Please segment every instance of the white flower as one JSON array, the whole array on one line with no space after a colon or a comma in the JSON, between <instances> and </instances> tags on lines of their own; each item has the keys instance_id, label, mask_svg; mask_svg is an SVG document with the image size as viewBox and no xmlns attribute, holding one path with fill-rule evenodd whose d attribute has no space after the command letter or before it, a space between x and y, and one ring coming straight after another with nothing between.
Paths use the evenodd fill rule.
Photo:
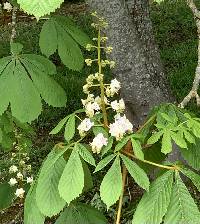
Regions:
<instances>
[{"instance_id":1,"label":"white flower","mask_svg":"<svg viewBox=\"0 0 200 224\"><path fill-rule=\"evenodd\" d=\"M3 8L8 11L12 11L13 7L12 6L9 2L5 2L7 3L4 3Z\"/></svg>"},{"instance_id":2,"label":"white flower","mask_svg":"<svg viewBox=\"0 0 200 224\"><path fill-rule=\"evenodd\" d=\"M117 80L118 79L114 79L112 81L111 79L110 89L111 95L112 97L115 93L119 93L118 92L121 87L120 81L119 83Z\"/></svg>"},{"instance_id":3,"label":"white flower","mask_svg":"<svg viewBox=\"0 0 200 224\"><path fill-rule=\"evenodd\" d=\"M96 154L100 153L102 147L107 145L108 141L108 139L104 137L102 133L100 133L93 139L92 143L89 144L93 147L92 148L93 153L98 153Z\"/></svg>"},{"instance_id":4,"label":"white flower","mask_svg":"<svg viewBox=\"0 0 200 224\"><path fill-rule=\"evenodd\" d=\"M132 132L133 128L133 126L130 122L126 117L125 115L123 116L118 115L116 116L115 117L115 122L111 124L110 124L109 128L110 128L109 132L111 135L112 136L116 137L116 140L120 140L124 135L125 133L129 133Z\"/></svg>"},{"instance_id":5,"label":"white flower","mask_svg":"<svg viewBox=\"0 0 200 224\"><path fill-rule=\"evenodd\" d=\"M85 107L85 111L88 117L93 117L94 115L94 110L91 102L90 102L86 104Z\"/></svg>"},{"instance_id":6,"label":"white flower","mask_svg":"<svg viewBox=\"0 0 200 224\"><path fill-rule=\"evenodd\" d=\"M115 61L110 61L110 67L111 69L115 67L116 64Z\"/></svg>"},{"instance_id":7,"label":"white flower","mask_svg":"<svg viewBox=\"0 0 200 224\"><path fill-rule=\"evenodd\" d=\"M17 166L13 165L9 168L9 173L14 173L18 171L18 170Z\"/></svg>"},{"instance_id":8,"label":"white flower","mask_svg":"<svg viewBox=\"0 0 200 224\"><path fill-rule=\"evenodd\" d=\"M86 50L89 51L91 51L92 45L91 44L87 44L86 46Z\"/></svg>"},{"instance_id":9,"label":"white flower","mask_svg":"<svg viewBox=\"0 0 200 224\"><path fill-rule=\"evenodd\" d=\"M80 124L77 129L79 130L80 135L84 135L84 133L90 130L90 129L94 124L94 122L90 122L92 121L88 118L85 118Z\"/></svg>"},{"instance_id":10,"label":"white flower","mask_svg":"<svg viewBox=\"0 0 200 224\"><path fill-rule=\"evenodd\" d=\"M30 171L31 171L32 167L31 169L31 165L27 165L27 170Z\"/></svg>"},{"instance_id":11,"label":"white flower","mask_svg":"<svg viewBox=\"0 0 200 224\"><path fill-rule=\"evenodd\" d=\"M105 49L106 53L110 54L111 52L112 54L113 47L110 46Z\"/></svg>"},{"instance_id":12,"label":"white flower","mask_svg":"<svg viewBox=\"0 0 200 224\"><path fill-rule=\"evenodd\" d=\"M7 182L11 185L9 186L13 186L18 183L16 179L15 178L11 178L9 182Z\"/></svg>"},{"instance_id":13,"label":"white flower","mask_svg":"<svg viewBox=\"0 0 200 224\"><path fill-rule=\"evenodd\" d=\"M19 179L23 179L23 176L21 172L18 172L17 175L18 180Z\"/></svg>"},{"instance_id":14,"label":"white flower","mask_svg":"<svg viewBox=\"0 0 200 224\"><path fill-rule=\"evenodd\" d=\"M25 161L22 160L18 163L22 166L24 166L25 165Z\"/></svg>"},{"instance_id":15,"label":"white flower","mask_svg":"<svg viewBox=\"0 0 200 224\"><path fill-rule=\"evenodd\" d=\"M23 188L19 188L21 189L17 189L15 193L16 196L22 198L24 197L24 194L25 192Z\"/></svg>"},{"instance_id":16,"label":"white flower","mask_svg":"<svg viewBox=\"0 0 200 224\"><path fill-rule=\"evenodd\" d=\"M32 183L33 181L33 177L27 177L27 183Z\"/></svg>"},{"instance_id":17,"label":"white flower","mask_svg":"<svg viewBox=\"0 0 200 224\"><path fill-rule=\"evenodd\" d=\"M116 100L112 102L111 101L111 106L113 110L114 110L118 113L122 113L125 109L125 104L123 99L121 99L121 101L120 99L118 103L117 100Z\"/></svg>"},{"instance_id":18,"label":"white flower","mask_svg":"<svg viewBox=\"0 0 200 224\"><path fill-rule=\"evenodd\" d=\"M90 102L85 105L86 113L88 117L93 117L95 112L95 111L99 111L100 109L100 107L97 102L92 103Z\"/></svg>"},{"instance_id":19,"label":"white flower","mask_svg":"<svg viewBox=\"0 0 200 224\"><path fill-rule=\"evenodd\" d=\"M85 64L86 62L87 66L91 66L92 64L92 60L90 59L85 59Z\"/></svg>"}]
</instances>

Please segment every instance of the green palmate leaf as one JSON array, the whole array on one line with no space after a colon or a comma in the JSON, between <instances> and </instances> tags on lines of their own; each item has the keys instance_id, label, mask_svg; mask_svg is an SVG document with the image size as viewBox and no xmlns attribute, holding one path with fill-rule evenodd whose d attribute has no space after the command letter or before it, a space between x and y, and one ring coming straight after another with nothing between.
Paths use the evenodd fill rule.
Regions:
<instances>
[{"instance_id":1,"label":"green palmate leaf","mask_svg":"<svg viewBox=\"0 0 200 224\"><path fill-rule=\"evenodd\" d=\"M190 179L197 188L200 193L200 175L188 169L184 168L184 169L179 170L186 176Z\"/></svg>"},{"instance_id":2,"label":"green palmate leaf","mask_svg":"<svg viewBox=\"0 0 200 224\"><path fill-rule=\"evenodd\" d=\"M80 70L83 66L83 57L80 49L78 45L79 44L85 47L86 43L90 43L89 37L76 27L70 19L63 16L57 16L51 18L46 22L44 23L40 36L40 46L42 53L46 55L48 57L54 53L58 50L58 53L63 63L69 68L73 70Z\"/></svg>"},{"instance_id":3,"label":"green palmate leaf","mask_svg":"<svg viewBox=\"0 0 200 224\"><path fill-rule=\"evenodd\" d=\"M72 151L72 152L65 168L59 182L58 189L61 196L68 204L82 193L84 185L84 173L82 165L78 152L77 145Z\"/></svg>"},{"instance_id":4,"label":"green palmate leaf","mask_svg":"<svg viewBox=\"0 0 200 224\"><path fill-rule=\"evenodd\" d=\"M88 167L87 163L83 160L82 159L82 163L84 174L84 185L83 192L87 192L89 190L93 187L93 182L91 173L89 168Z\"/></svg>"},{"instance_id":5,"label":"green palmate leaf","mask_svg":"<svg viewBox=\"0 0 200 224\"><path fill-rule=\"evenodd\" d=\"M10 85L9 86L11 91L10 92L10 99L12 115L18 119L23 122L30 122L39 116L40 112L41 114L42 106L40 96L33 84L33 83L30 78L29 78L25 69L19 61L16 61L13 73L10 73L11 79Z\"/></svg>"},{"instance_id":6,"label":"green palmate leaf","mask_svg":"<svg viewBox=\"0 0 200 224\"><path fill-rule=\"evenodd\" d=\"M172 171L168 171L153 182L150 187L149 192L146 192L143 196L137 207L135 214L134 214L132 223L135 224L160 224L167 210L170 200L172 189L173 177L173 173ZM174 224L172 221L171 224L173 223Z\"/></svg>"},{"instance_id":7,"label":"green palmate leaf","mask_svg":"<svg viewBox=\"0 0 200 224\"><path fill-rule=\"evenodd\" d=\"M72 114L69 118L67 122L65 127L65 131L64 136L67 142L68 142L74 137L75 133L75 114Z\"/></svg>"},{"instance_id":8,"label":"green palmate leaf","mask_svg":"<svg viewBox=\"0 0 200 224\"><path fill-rule=\"evenodd\" d=\"M95 171L94 172L94 173L99 171L109 164L115 157L117 155L112 154L110 155L109 155L100 161L96 167Z\"/></svg>"},{"instance_id":9,"label":"green palmate leaf","mask_svg":"<svg viewBox=\"0 0 200 224\"><path fill-rule=\"evenodd\" d=\"M194 201L183 182L182 181L178 173L176 173L175 184L174 182L173 191L171 196L171 200L169 205L168 210L165 216L164 223L167 224L186 224L184 223L191 224L198 224L200 219L200 213Z\"/></svg>"},{"instance_id":10,"label":"green palmate leaf","mask_svg":"<svg viewBox=\"0 0 200 224\"><path fill-rule=\"evenodd\" d=\"M192 144L193 143L195 143L195 139L193 135L189 132L186 130L184 130L184 134L185 138L188 142Z\"/></svg>"},{"instance_id":11,"label":"green palmate leaf","mask_svg":"<svg viewBox=\"0 0 200 224\"><path fill-rule=\"evenodd\" d=\"M121 170L120 161L119 157L117 157L109 170L103 179L103 180L100 187L100 194L101 198L103 201L107 206L107 208L108 208L114 204L116 203L116 202L119 198L122 191L122 177Z\"/></svg>"},{"instance_id":12,"label":"green palmate leaf","mask_svg":"<svg viewBox=\"0 0 200 224\"><path fill-rule=\"evenodd\" d=\"M113 144L113 138L111 135L108 139L108 144L102 148L101 153L102 157L103 156L108 153L111 148L112 148Z\"/></svg>"},{"instance_id":13,"label":"green palmate leaf","mask_svg":"<svg viewBox=\"0 0 200 224\"><path fill-rule=\"evenodd\" d=\"M165 154L170 153L172 150L171 133L171 132L170 130L166 130L163 135L162 142L161 152Z\"/></svg>"},{"instance_id":14,"label":"green palmate leaf","mask_svg":"<svg viewBox=\"0 0 200 224\"><path fill-rule=\"evenodd\" d=\"M183 135L182 131L177 133L171 132L171 136L174 141L179 147L183 148L187 148L187 144L183 136Z\"/></svg>"},{"instance_id":15,"label":"green palmate leaf","mask_svg":"<svg viewBox=\"0 0 200 224\"><path fill-rule=\"evenodd\" d=\"M84 47L86 47L87 44L92 44L91 40L86 33L85 33L79 28L77 26L72 20L65 16L56 16L55 18L58 23L70 34L77 43Z\"/></svg>"},{"instance_id":16,"label":"green palmate leaf","mask_svg":"<svg viewBox=\"0 0 200 224\"><path fill-rule=\"evenodd\" d=\"M0 144L2 142L3 136L2 129L0 127Z\"/></svg>"},{"instance_id":17,"label":"green palmate leaf","mask_svg":"<svg viewBox=\"0 0 200 224\"><path fill-rule=\"evenodd\" d=\"M61 120L58 124L50 133L51 134L57 134L59 131L60 133L60 131L66 123L70 115L67 116Z\"/></svg>"},{"instance_id":18,"label":"green palmate leaf","mask_svg":"<svg viewBox=\"0 0 200 224\"><path fill-rule=\"evenodd\" d=\"M137 164L127 157L122 155L120 155L128 171L131 175L137 184L143 188L144 189L148 191L149 189L150 182L149 181L148 177L144 171L144 170L141 169Z\"/></svg>"},{"instance_id":19,"label":"green palmate leaf","mask_svg":"<svg viewBox=\"0 0 200 224\"><path fill-rule=\"evenodd\" d=\"M183 157L188 163L191 166L195 169L198 170L200 169L200 140L198 139L196 139L196 144L188 144L188 148L186 149L181 149L181 153Z\"/></svg>"},{"instance_id":20,"label":"green palmate leaf","mask_svg":"<svg viewBox=\"0 0 200 224\"><path fill-rule=\"evenodd\" d=\"M10 206L12 203L15 196L14 195L14 189L6 182L2 183L0 185L0 211Z\"/></svg>"},{"instance_id":21,"label":"green palmate leaf","mask_svg":"<svg viewBox=\"0 0 200 224\"><path fill-rule=\"evenodd\" d=\"M38 117L41 112L42 108L41 100L40 95L49 105L60 107L65 106L66 102L66 95L64 91L48 74L53 74L56 70L54 65L47 59L41 56L24 54L15 56L0 59L0 86L1 90L0 95L0 115L5 111L10 103L11 107L12 115L22 122L30 122ZM14 45L18 49L17 44Z\"/></svg>"},{"instance_id":22,"label":"green palmate leaf","mask_svg":"<svg viewBox=\"0 0 200 224\"><path fill-rule=\"evenodd\" d=\"M160 115L167 121L171 123L174 123L173 119L174 118L168 115L169 114L163 113L161 112Z\"/></svg>"},{"instance_id":23,"label":"green palmate leaf","mask_svg":"<svg viewBox=\"0 0 200 224\"><path fill-rule=\"evenodd\" d=\"M49 75L54 75L58 72L56 70L56 66L48 59L40 55L30 54L23 54L23 58L24 58L29 62L36 66L40 71L44 72Z\"/></svg>"},{"instance_id":24,"label":"green palmate leaf","mask_svg":"<svg viewBox=\"0 0 200 224\"><path fill-rule=\"evenodd\" d=\"M0 94L0 115L2 115L7 108L9 104L10 93L9 88L8 88L11 81L11 76L9 75L9 71L11 71L12 72L14 65L10 60L11 59L6 58L6 60L2 59L0 59L0 89L1 89ZM1 68L2 68L4 69L1 70ZM4 62L5 60L6 62L6 63Z\"/></svg>"},{"instance_id":25,"label":"green palmate leaf","mask_svg":"<svg viewBox=\"0 0 200 224\"><path fill-rule=\"evenodd\" d=\"M78 145L77 143L78 151L81 157L88 163L94 166L96 166L95 161L92 155L86 147L82 144L78 143Z\"/></svg>"},{"instance_id":26,"label":"green palmate leaf","mask_svg":"<svg viewBox=\"0 0 200 224\"><path fill-rule=\"evenodd\" d=\"M20 8L29 14L33 15L38 19L43 16L55 11L56 9L60 7L60 5L65 1L63 0L56 0L52 1L42 0L17 0L17 2L20 6Z\"/></svg>"},{"instance_id":27,"label":"green palmate leaf","mask_svg":"<svg viewBox=\"0 0 200 224\"><path fill-rule=\"evenodd\" d=\"M139 141L134 139L135 138L131 138L132 145L134 153L136 157L143 160L144 158L144 153L143 153L141 145Z\"/></svg>"},{"instance_id":28,"label":"green palmate leaf","mask_svg":"<svg viewBox=\"0 0 200 224\"><path fill-rule=\"evenodd\" d=\"M88 205L81 203L75 203L77 204L73 204L68 207L62 212L60 216L57 220L55 224L96 224L106 224L108 223L105 217L96 209Z\"/></svg>"},{"instance_id":29,"label":"green palmate leaf","mask_svg":"<svg viewBox=\"0 0 200 224\"><path fill-rule=\"evenodd\" d=\"M83 57L81 51L79 47L76 43L70 36L63 28L57 25L57 29L59 34L58 39L58 52L61 59L64 64L70 69L78 71L82 69L83 65Z\"/></svg>"},{"instance_id":30,"label":"green palmate leaf","mask_svg":"<svg viewBox=\"0 0 200 224\"><path fill-rule=\"evenodd\" d=\"M33 183L26 197L24 207L24 224L31 224L35 223L39 224L43 224L45 220L45 216L41 213L37 205L36 200L36 183Z\"/></svg>"},{"instance_id":31,"label":"green palmate leaf","mask_svg":"<svg viewBox=\"0 0 200 224\"><path fill-rule=\"evenodd\" d=\"M48 57L55 53L57 49L58 42L57 33L56 27L53 19L48 19L44 24L42 28L42 30L40 34L40 38L39 43L42 53L46 55Z\"/></svg>"},{"instance_id":32,"label":"green palmate leaf","mask_svg":"<svg viewBox=\"0 0 200 224\"><path fill-rule=\"evenodd\" d=\"M147 144L153 144L159 141L159 140L163 134L163 132L161 131L159 132L154 133L149 139L148 138Z\"/></svg>"},{"instance_id":33,"label":"green palmate leaf","mask_svg":"<svg viewBox=\"0 0 200 224\"><path fill-rule=\"evenodd\" d=\"M30 58L27 58L26 55L23 55L23 59L22 61L24 64L30 75L33 82L41 96L45 101L47 103L52 106L57 107L61 107L66 105L66 96L65 92L59 84L46 73L37 66L37 64L33 64L34 62L35 61L31 61ZM37 58L37 55L34 56Z\"/></svg>"},{"instance_id":34,"label":"green palmate leaf","mask_svg":"<svg viewBox=\"0 0 200 224\"><path fill-rule=\"evenodd\" d=\"M3 72L7 65L11 62L12 58L13 57L9 56L7 57L1 58L0 61L0 74Z\"/></svg>"},{"instance_id":35,"label":"green palmate leaf","mask_svg":"<svg viewBox=\"0 0 200 224\"><path fill-rule=\"evenodd\" d=\"M42 166L38 180L36 191L36 199L37 205L41 212L46 216L52 217L52 216L57 214L63 209L66 204L66 203L60 196L58 190L58 184L66 163L62 156L54 163L53 161L55 161L50 154L47 159Z\"/></svg>"}]
</instances>

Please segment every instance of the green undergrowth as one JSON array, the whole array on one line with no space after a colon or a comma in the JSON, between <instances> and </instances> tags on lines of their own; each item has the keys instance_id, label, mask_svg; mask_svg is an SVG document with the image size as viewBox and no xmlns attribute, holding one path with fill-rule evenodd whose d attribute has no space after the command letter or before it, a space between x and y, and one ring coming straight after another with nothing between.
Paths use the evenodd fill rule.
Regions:
<instances>
[{"instance_id":1,"label":"green undergrowth","mask_svg":"<svg viewBox=\"0 0 200 224\"><path fill-rule=\"evenodd\" d=\"M196 25L192 14L190 10L186 4L186 1L182 0L166 0L159 4L152 4L151 11L151 16L154 28L155 37L160 50L161 58L163 62L166 74L172 91L178 102L180 102L187 94L191 88L197 64L197 36ZM196 107L195 102L193 102L188 105L188 109L198 114L199 114L198 110ZM196 4L200 6L200 2L196 0Z\"/></svg>"}]
</instances>

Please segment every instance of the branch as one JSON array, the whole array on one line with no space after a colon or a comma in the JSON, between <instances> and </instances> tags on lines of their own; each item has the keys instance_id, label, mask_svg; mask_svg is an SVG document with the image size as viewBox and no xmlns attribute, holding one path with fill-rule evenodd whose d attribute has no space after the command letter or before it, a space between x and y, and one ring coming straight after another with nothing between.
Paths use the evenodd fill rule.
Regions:
<instances>
[{"instance_id":1,"label":"branch","mask_svg":"<svg viewBox=\"0 0 200 224\"><path fill-rule=\"evenodd\" d=\"M16 27L17 13L17 7L14 6L13 8L12 15L12 21L11 25L12 29L10 40L10 43L14 43L13 42L16 37L16 33L17 35L16 31Z\"/></svg>"},{"instance_id":2,"label":"branch","mask_svg":"<svg viewBox=\"0 0 200 224\"><path fill-rule=\"evenodd\" d=\"M189 102L192 98L196 98L197 104L197 106L200 106L200 98L197 92L198 88L199 88L200 80L200 12L197 8L193 0L187 0L187 4L190 8L193 13L194 17L196 21L197 30L198 36L198 63L196 68L195 77L194 79L192 88L188 94L179 105L179 107L184 108Z\"/></svg>"}]
</instances>

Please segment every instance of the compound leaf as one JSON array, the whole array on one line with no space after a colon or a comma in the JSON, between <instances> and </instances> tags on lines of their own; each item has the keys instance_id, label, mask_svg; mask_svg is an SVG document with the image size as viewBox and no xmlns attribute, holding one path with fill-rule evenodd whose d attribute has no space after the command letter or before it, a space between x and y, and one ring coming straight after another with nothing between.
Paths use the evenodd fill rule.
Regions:
<instances>
[{"instance_id":1,"label":"compound leaf","mask_svg":"<svg viewBox=\"0 0 200 224\"><path fill-rule=\"evenodd\" d=\"M27 13L33 15L38 19L43 16L50 14L50 13L55 11L56 9L60 7L60 5L65 1L63 0L28 0L17 0L17 3L21 6L19 7Z\"/></svg>"},{"instance_id":2,"label":"compound leaf","mask_svg":"<svg viewBox=\"0 0 200 224\"><path fill-rule=\"evenodd\" d=\"M133 217L132 223L135 224L160 224L162 221L163 217L167 211L168 205L169 205L171 196L173 179L173 171L169 171L164 174L158 178L150 185L149 192L146 192L143 196L137 207L136 211Z\"/></svg>"},{"instance_id":3,"label":"compound leaf","mask_svg":"<svg viewBox=\"0 0 200 224\"><path fill-rule=\"evenodd\" d=\"M100 187L100 194L101 198L103 201L107 206L107 208L108 208L114 204L116 203L116 202L119 198L122 191L122 177L121 170L120 161L119 157L117 157L111 167L108 171L104 177Z\"/></svg>"},{"instance_id":4,"label":"compound leaf","mask_svg":"<svg viewBox=\"0 0 200 224\"><path fill-rule=\"evenodd\" d=\"M62 212L60 216L57 220L55 224L67 224L65 223L74 224L107 224L107 221L103 214L102 214L95 208L94 208L91 206L81 203L75 203L77 204L73 204L68 207Z\"/></svg>"},{"instance_id":5,"label":"compound leaf","mask_svg":"<svg viewBox=\"0 0 200 224\"><path fill-rule=\"evenodd\" d=\"M175 183L174 184L170 202L169 207L164 220L164 224L186 224L184 223L191 224L198 224L200 219L200 213L194 201L183 182L182 181L178 173L176 173Z\"/></svg>"},{"instance_id":6,"label":"compound leaf","mask_svg":"<svg viewBox=\"0 0 200 224\"><path fill-rule=\"evenodd\" d=\"M36 199L37 205L42 213L46 216L52 217L54 215L58 214L64 207L66 203L60 196L58 190L58 184L66 163L62 156L55 162L54 158L52 158L52 154L50 154L47 158L42 167L38 180L36 191Z\"/></svg>"},{"instance_id":7,"label":"compound leaf","mask_svg":"<svg viewBox=\"0 0 200 224\"><path fill-rule=\"evenodd\" d=\"M36 200L36 183L33 183L30 189L29 190L25 200L24 207L24 224L33 224L31 223L43 224L45 220L45 216L41 213L37 205Z\"/></svg>"},{"instance_id":8,"label":"compound leaf","mask_svg":"<svg viewBox=\"0 0 200 224\"><path fill-rule=\"evenodd\" d=\"M137 184L140 186L144 189L148 191L149 189L149 184L150 186L149 180L147 175L144 171L144 170L140 168L137 164L127 157L122 155L120 155L128 171L131 175Z\"/></svg>"},{"instance_id":9,"label":"compound leaf","mask_svg":"<svg viewBox=\"0 0 200 224\"><path fill-rule=\"evenodd\" d=\"M59 182L58 189L61 196L68 204L77 197L81 194L84 187L84 173L81 160L80 159L77 147L76 145L74 149L73 149L69 159L61 177Z\"/></svg>"}]
</instances>

